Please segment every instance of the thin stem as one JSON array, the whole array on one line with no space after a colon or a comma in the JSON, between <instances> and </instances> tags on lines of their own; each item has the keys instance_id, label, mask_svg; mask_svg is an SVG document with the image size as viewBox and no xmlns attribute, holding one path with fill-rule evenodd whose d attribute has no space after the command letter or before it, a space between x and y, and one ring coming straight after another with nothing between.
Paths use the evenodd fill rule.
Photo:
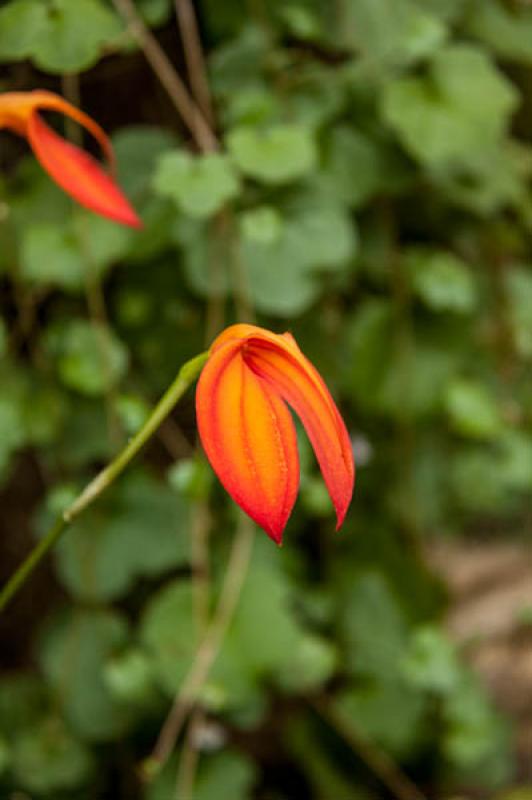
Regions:
<instances>
[{"instance_id":1,"label":"thin stem","mask_svg":"<svg viewBox=\"0 0 532 800\"><path fill-rule=\"evenodd\" d=\"M115 459L94 478L74 501L62 514L5 585L0 592L0 611L2 611L28 578L38 564L55 543L68 525L116 480L133 458L151 437L198 375L208 357L208 353L202 353L184 364L173 382L162 397L142 427Z\"/></svg>"},{"instance_id":2,"label":"thin stem","mask_svg":"<svg viewBox=\"0 0 532 800\"><path fill-rule=\"evenodd\" d=\"M0 593L0 610L1 612L27 580L33 571L42 559L58 540L68 524L64 517L59 517L47 533L39 542L22 564L7 582Z\"/></svg>"},{"instance_id":3,"label":"thin stem","mask_svg":"<svg viewBox=\"0 0 532 800\"><path fill-rule=\"evenodd\" d=\"M255 321L255 314L253 305L253 301L247 266L244 262L240 250L238 236L234 234L235 222L234 217L230 209L227 213L233 228L231 235L230 248L230 260L233 298L239 321L253 324Z\"/></svg>"},{"instance_id":4,"label":"thin stem","mask_svg":"<svg viewBox=\"0 0 532 800\"><path fill-rule=\"evenodd\" d=\"M195 657L176 697L169 714L161 730L152 754L145 764L146 779L153 778L165 764L174 747L175 743L188 714L193 707L219 653L223 640L236 608L249 563L252 548L254 528L249 519L241 514L233 543L217 607L211 622L196 652Z\"/></svg>"},{"instance_id":5,"label":"thin stem","mask_svg":"<svg viewBox=\"0 0 532 800\"><path fill-rule=\"evenodd\" d=\"M200 640L204 635L209 621L210 587L209 536L211 521L207 501L200 499L195 509L191 529L191 546L192 584L194 599L194 610ZM199 753L195 743L197 739L196 733L204 723L205 715L202 708L197 707L194 711L189 722L180 757L176 785L176 800L192 800L195 776L199 761Z\"/></svg>"},{"instance_id":6,"label":"thin stem","mask_svg":"<svg viewBox=\"0 0 532 800\"><path fill-rule=\"evenodd\" d=\"M193 800L194 784L199 758L199 751L196 745L197 733L204 721L204 712L200 709L196 709L189 724L184 742L182 755L180 759L176 784L175 800Z\"/></svg>"},{"instance_id":7,"label":"thin stem","mask_svg":"<svg viewBox=\"0 0 532 800\"><path fill-rule=\"evenodd\" d=\"M353 751L370 769L397 800L426 800L425 796L421 791L390 757L387 753L378 748L364 737L349 720L326 701L316 697L312 702L314 708L345 741Z\"/></svg>"},{"instance_id":8,"label":"thin stem","mask_svg":"<svg viewBox=\"0 0 532 800\"><path fill-rule=\"evenodd\" d=\"M109 333L110 328L101 281L92 256L90 240L87 228L86 217L81 217L79 221L77 234L84 268L85 292L91 324L94 329L106 384L105 399L105 407L110 443L117 448L121 443L120 426L115 411L115 400L110 373ZM76 72L62 75L62 90L65 97L73 106L81 107L82 101L79 76ZM83 147L83 129L70 118L66 116L64 124L66 137L78 147Z\"/></svg>"},{"instance_id":9,"label":"thin stem","mask_svg":"<svg viewBox=\"0 0 532 800\"><path fill-rule=\"evenodd\" d=\"M191 529L191 553L192 577L196 623L201 635L203 635L209 619L210 591L209 537L211 519L207 503L204 499L196 504Z\"/></svg>"},{"instance_id":10,"label":"thin stem","mask_svg":"<svg viewBox=\"0 0 532 800\"><path fill-rule=\"evenodd\" d=\"M212 125L213 121L212 106L204 56L201 44L195 12L191 0L175 0L176 15L180 29L184 47L185 56L191 87L196 101L208 122Z\"/></svg>"},{"instance_id":11,"label":"thin stem","mask_svg":"<svg viewBox=\"0 0 532 800\"><path fill-rule=\"evenodd\" d=\"M112 446L119 447L123 442L123 432L116 411L116 393L113 386L110 348L111 336L111 328L102 283L92 255L90 238L87 226L87 216L79 218L79 241L81 254L83 259L86 301L91 325L94 331L106 386L104 399L109 439Z\"/></svg>"},{"instance_id":12,"label":"thin stem","mask_svg":"<svg viewBox=\"0 0 532 800\"><path fill-rule=\"evenodd\" d=\"M76 73L64 73L61 78L62 91L67 100L73 105L77 107L81 106L80 86L79 75ZM82 140L83 136L82 129L76 122L69 117L65 117L64 121L65 131L68 139L78 146L82 147Z\"/></svg>"},{"instance_id":13,"label":"thin stem","mask_svg":"<svg viewBox=\"0 0 532 800\"><path fill-rule=\"evenodd\" d=\"M166 54L139 15L132 0L112 0L115 7L128 24L131 33L136 40L153 70L166 90L182 119L202 151L207 152L218 149L218 142L201 111L190 95L187 89Z\"/></svg>"}]
</instances>

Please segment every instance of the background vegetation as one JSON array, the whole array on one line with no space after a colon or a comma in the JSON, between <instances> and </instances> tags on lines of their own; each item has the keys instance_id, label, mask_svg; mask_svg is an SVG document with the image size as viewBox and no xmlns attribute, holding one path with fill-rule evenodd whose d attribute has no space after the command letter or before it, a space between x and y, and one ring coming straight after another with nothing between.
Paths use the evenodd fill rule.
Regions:
<instances>
[{"instance_id":1,"label":"background vegetation","mask_svg":"<svg viewBox=\"0 0 532 800\"><path fill-rule=\"evenodd\" d=\"M336 536L330 504L304 436L302 490L281 551L262 535L255 537L249 567L237 563L231 586L243 593L197 707L164 770L149 782L141 779L164 721L195 657L207 620L216 610L228 560L242 554L239 516L197 451L192 392L132 469L71 531L1 620L0 796L8 798L190 800L342 800L468 796L530 799L532 789L509 790L531 777L516 759L511 720L500 713L443 627L447 588L425 564L435 538L529 539L532 478L532 193L532 7L524 0L200 0L194 6L209 77L206 88L191 7L168 0L7 0L0 5L0 90L48 88L79 104L113 134L122 185L145 221L144 231L134 233L73 206L42 171L21 139L0 134L0 362L1 576L7 578L52 517L140 425L183 361L202 350L226 323L253 319L277 331L289 330L328 380L351 429L359 472L355 500L343 532ZM177 74L203 111L189 116L175 96ZM171 61L151 68L160 44ZM524 637L530 615L518 620ZM121 14L136 13L133 27Z\"/></svg>"}]
</instances>

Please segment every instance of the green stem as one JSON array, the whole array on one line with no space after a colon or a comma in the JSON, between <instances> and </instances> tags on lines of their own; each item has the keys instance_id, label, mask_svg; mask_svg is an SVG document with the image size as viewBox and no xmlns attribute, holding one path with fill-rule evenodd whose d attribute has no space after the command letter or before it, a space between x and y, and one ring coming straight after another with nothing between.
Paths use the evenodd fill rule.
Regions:
<instances>
[{"instance_id":1,"label":"green stem","mask_svg":"<svg viewBox=\"0 0 532 800\"><path fill-rule=\"evenodd\" d=\"M42 559L73 520L79 515L101 494L111 485L150 438L199 374L208 357L208 353L202 353L184 364L174 380L142 427L115 459L94 478L60 516L54 524L4 586L0 592L0 613L22 586Z\"/></svg>"}]
</instances>

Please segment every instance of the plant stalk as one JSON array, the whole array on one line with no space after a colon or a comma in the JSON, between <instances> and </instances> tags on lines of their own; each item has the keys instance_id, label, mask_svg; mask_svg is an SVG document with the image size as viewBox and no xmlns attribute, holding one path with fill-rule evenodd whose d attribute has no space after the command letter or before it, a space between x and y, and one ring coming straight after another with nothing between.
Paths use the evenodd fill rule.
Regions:
<instances>
[{"instance_id":1,"label":"plant stalk","mask_svg":"<svg viewBox=\"0 0 532 800\"><path fill-rule=\"evenodd\" d=\"M142 427L110 464L101 471L85 488L80 494L63 512L0 591L0 613L7 605L24 584L33 571L71 523L111 485L151 437L197 377L208 357L208 353L203 353L185 363Z\"/></svg>"}]
</instances>

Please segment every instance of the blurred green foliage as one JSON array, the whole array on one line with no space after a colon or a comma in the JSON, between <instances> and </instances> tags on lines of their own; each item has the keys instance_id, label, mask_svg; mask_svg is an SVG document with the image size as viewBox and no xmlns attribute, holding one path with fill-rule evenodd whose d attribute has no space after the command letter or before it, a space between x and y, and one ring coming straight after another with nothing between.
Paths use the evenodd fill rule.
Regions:
<instances>
[{"instance_id":1,"label":"blurred green foliage","mask_svg":"<svg viewBox=\"0 0 532 800\"><path fill-rule=\"evenodd\" d=\"M5 0L0 7L0 90L61 89L62 76L79 75L82 106L113 131L120 181L144 220L145 229L134 233L73 206L15 140L2 132L0 195L0 480L8 500L37 464L41 502L21 508L35 535L139 426L182 362L202 350L218 324L236 321L249 304L263 326L290 331L327 379L346 417L358 462L358 488L344 531L336 537L330 504L305 440L301 441L301 495L280 552L265 538L257 540L238 609L200 699L216 736L205 722L194 798L347 800L383 797L379 782L316 711L313 698L325 698L364 742L395 760L434 797L443 791L494 791L509 784L514 774L509 729L443 630L444 592L417 555L423 537L524 519L532 483L532 265L531 124L532 10L524 0L260 0L198 0L197 11L213 97L220 152L200 154L141 60L130 32L106 0ZM173 757L154 783L145 788L137 776L200 642L191 577L191 536L201 508L210 507L214 605L237 515L201 458L190 455L196 433L189 398L139 464L78 522L55 550L54 581L62 588L58 602L35 596L29 657L9 660L0 680L0 796L84 800L107 797L171 800L179 761ZM136 0L136 8L176 61L183 64L171 0ZM29 545L7 544L6 576ZM501 800L530 797L525 789L499 795ZM13 515L7 517L10 538L19 533Z\"/></svg>"}]
</instances>

